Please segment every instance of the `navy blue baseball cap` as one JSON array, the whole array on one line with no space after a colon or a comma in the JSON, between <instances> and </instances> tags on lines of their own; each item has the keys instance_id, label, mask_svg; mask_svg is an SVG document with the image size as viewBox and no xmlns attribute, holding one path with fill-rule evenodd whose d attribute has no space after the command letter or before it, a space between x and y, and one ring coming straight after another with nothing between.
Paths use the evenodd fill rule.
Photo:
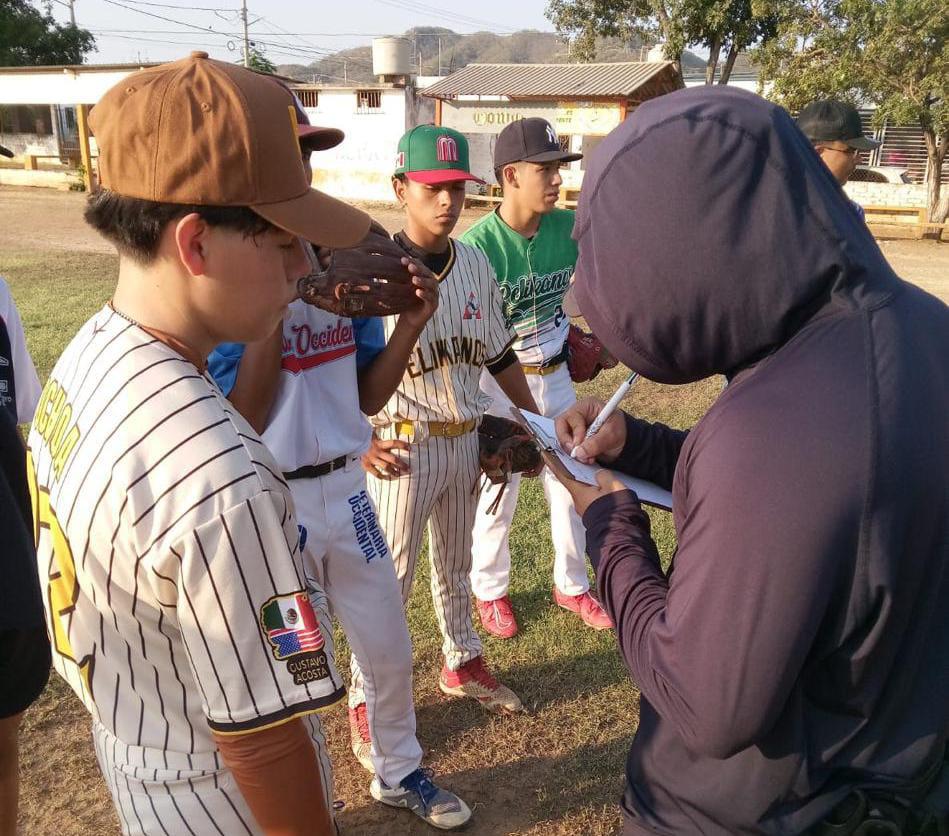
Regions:
<instances>
[{"instance_id":1,"label":"navy blue baseball cap","mask_svg":"<svg viewBox=\"0 0 949 836\"><path fill-rule=\"evenodd\" d=\"M531 117L517 120L507 125L497 137L494 154L494 169L519 161L542 163L557 161L569 162L581 159L583 154L566 152L561 148L559 139L552 125L542 118Z\"/></svg>"}]
</instances>

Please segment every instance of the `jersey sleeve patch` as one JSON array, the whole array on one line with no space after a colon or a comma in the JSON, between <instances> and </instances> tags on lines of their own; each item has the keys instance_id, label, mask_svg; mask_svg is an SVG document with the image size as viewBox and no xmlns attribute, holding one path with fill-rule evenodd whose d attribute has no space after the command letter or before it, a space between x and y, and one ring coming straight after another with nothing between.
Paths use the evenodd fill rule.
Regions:
<instances>
[{"instance_id":1,"label":"jersey sleeve patch","mask_svg":"<svg viewBox=\"0 0 949 836\"><path fill-rule=\"evenodd\" d=\"M275 659L285 663L296 684L301 685L329 678L331 674L324 646L325 642L320 629L319 621L305 592L299 591L291 594L270 597L260 609L260 624Z\"/></svg>"}]
</instances>

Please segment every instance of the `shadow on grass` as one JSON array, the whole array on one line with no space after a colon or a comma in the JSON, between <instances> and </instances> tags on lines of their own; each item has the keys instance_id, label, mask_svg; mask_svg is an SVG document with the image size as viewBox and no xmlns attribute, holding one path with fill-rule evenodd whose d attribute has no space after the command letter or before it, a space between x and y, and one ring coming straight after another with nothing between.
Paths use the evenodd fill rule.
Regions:
<instances>
[{"instance_id":1,"label":"shadow on grass","mask_svg":"<svg viewBox=\"0 0 949 836\"><path fill-rule=\"evenodd\" d=\"M438 777L440 784L456 792L470 804L473 814L471 822L465 829L466 834L491 836L524 832L549 833L591 833L556 824L595 819L597 833L616 832L615 827L619 823L618 808L604 816L602 800L605 791L610 800L607 804L617 803L623 787L623 767L630 740L621 738L600 743L595 742L573 749L567 754L550 756L541 754L519 758L515 761L442 773ZM410 834L431 832L412 815L391 810L375 804L345 808L337 818L344 834Z\"/></svg>"},{"instance_id":2,"label":"shadow on grass","mask_svg":"<svg viewBox=\"0 0 949 836\"><path fill-rule=\"evenodd\" d=\"M562 710L569 717L567 706L599 693L607 685L619 686L628 692L630 703L637 701L637 692L628 681L615 650L606 649L570 658L569 662L554 660L507 665L499 678L521 697L527 715L535 718L545 714L553 715ZM466 735L472 731L501 723L514 722L522 715L499 716L491 714L471 699L445 697L439 693L432 699L424 699L416 704L417 730L424 748L444 746L445 742Z\"/></svg>"}]
</instances>

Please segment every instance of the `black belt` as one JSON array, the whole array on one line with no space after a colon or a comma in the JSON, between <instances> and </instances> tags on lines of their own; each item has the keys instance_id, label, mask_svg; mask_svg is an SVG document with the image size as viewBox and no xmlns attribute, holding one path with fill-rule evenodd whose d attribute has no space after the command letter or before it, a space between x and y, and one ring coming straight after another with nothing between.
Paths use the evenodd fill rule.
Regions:
<instances>
[{"instance_id":1,"label":"black belt","mask_svg":"<svg viewBox=\"0 0 949 836\"><path fill-rule=\"evenodd\" d=\"M318 478L328 474L345 466L350 456L344 454L330 461L315 465L306 465L289 472L284 472L284 477L289 480L308 478Z\"/></svg>"}]
</instances>

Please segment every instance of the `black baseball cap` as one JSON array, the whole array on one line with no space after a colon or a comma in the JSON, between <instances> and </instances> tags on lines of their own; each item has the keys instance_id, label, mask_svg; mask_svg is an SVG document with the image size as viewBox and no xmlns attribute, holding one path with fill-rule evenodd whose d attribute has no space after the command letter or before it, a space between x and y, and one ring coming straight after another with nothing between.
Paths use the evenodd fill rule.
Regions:
<instances>
[{"instance_id":1,"label":"black baseball cap","mask_svg":"<svg viewBox=\"0 0 949 836\"><path fill-rule=\"evenodd\" d=\"M802 109L796 120L799 128L812 143L838 141L846 143L849 147L860 150L871 150L877 148L881 143L864 135L859 113L852 105L837 100L819 100L810 103Z\"/></svg>"},{"instance_id":2,"label":"black baseball cap","mask_svg":"<svg viewBox=\"0 0 949 836\"><path fill-rule=\"evenodd\" d=\"M545 119L533 117L516 120L505 127L497 137L494 154L494 169L518 161L541 163L556 161L563 162L575 161L582 158L582 154L566 152L561 149L558 137L553 127Z\"/></svg>"}]
</instances>

